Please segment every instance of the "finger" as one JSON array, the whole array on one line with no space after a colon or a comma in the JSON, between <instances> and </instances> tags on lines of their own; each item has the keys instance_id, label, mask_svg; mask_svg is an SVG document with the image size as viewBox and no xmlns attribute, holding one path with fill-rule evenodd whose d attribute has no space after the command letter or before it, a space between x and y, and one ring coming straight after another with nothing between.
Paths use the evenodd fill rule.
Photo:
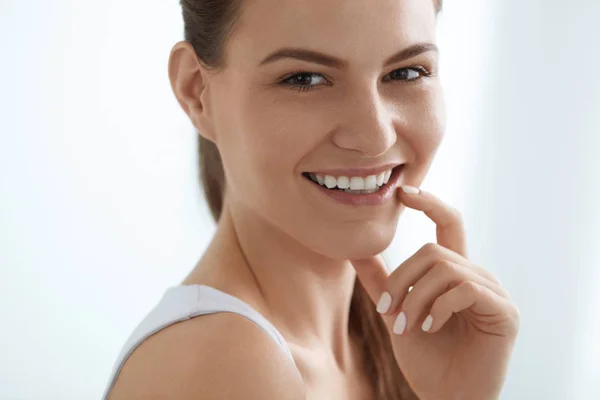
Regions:
<instances>
[{"instance_id":1,"label":"finger","mask_svg":"<svg viewBox=\"0 0 600 400\"><path fill-rule=\"evenodd\" d=\"M423 323L421 329L427 332L434 333L439 331L453 315L461 312L470 311L478 330L494 335L507 336L512 334L518 330L519 312L515 306L489 289L472 281L466 281L440 296L434 302L430 313Z\"/></svg>"},{"instance_id":2,"label":"finger","mask_svg":"<svg viewBox=\"0 0 600 400\"><path fill-rule=\"evenodd\" d=\"M501 283L499 279L489 271L486 269L478 265L472 264L471 263L471 267L479 274L496 284L501 285Z\"/></svg>"},{"instance_id":3,"label":"finger","mask_svg":"<svg viewBox=\"0 0 600 400\"><path fill-rule=\"evenodd\" d=\"M437 243L467 258L466 236L461 213L456 209L446 204L436 197L429 193L422 190L405 185L402 185L398 193L399 198L407 207L422 211L436 224L436 229ZM415 194L406 193L405 190L412 191L419 191Z\"/></svg>"},{"instance_id":4,"label":"finger","mask_svg":"<svg viewBox=\"0 0 600 400\"><path fill-rule=\"evenodd\" d=\"M499 289L497 285L478 274L466 266L462 265L446 260L441 260L436 263L419 281L415 283L412 290L407 294L398 311L404 312L405 323L405 332L409 332L417 326L429 312L435 300L440 296L457 286L467 281L471 281L488 288L498 295L500 294Z\"/></svg>"},{"instance_id":5,"label":"finger","mask_svg":"<svg viewBox=\"0 0 600 400\"><path fill-rule=\"evenodd\" d=\"M481 267L474 266L464 257L446 248L434 243L428 243L406 260L390 274L387 283L387 290L392 300L388 309L382 313L386 315L396 314L400 310L400 306L409 292L410 287L415 285L437 263L445 260L459 265L463 265L467 268L472 269L474 273L478 274L484 279L488 279L492 285L496 283L485 275L481 273Z\"/></svg>"},{"instance_id":6,"label":"finger","mask_svg":"<svg viewBox=\"0 0 600 400\"><path fill-rule=\"evenodd\" d=\"M387 280L390 274L382 255L377 255L369 258L358 260L352 260L350 261L357 274L357 277L367 293L374 303L378 304L383 293L386 289L387 285Z\"/></svg>"}]
</instances>

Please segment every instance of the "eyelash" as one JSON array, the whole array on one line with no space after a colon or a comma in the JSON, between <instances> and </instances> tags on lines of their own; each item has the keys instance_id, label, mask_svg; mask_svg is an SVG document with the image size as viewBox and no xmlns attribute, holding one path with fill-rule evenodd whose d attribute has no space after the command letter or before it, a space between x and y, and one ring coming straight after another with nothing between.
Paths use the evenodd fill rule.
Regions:
<instances>
[{"instance_id":1,"label":"eyelash","mask_svg":"<svg viewBox=\"0 0 600 400\"><path fill-rule=\"evenodd\" d=\"M297 70L291 75L280 81L280 84L287 86L291 86L291 88L298 91L305 92L312 90L318 85L300 85L286 82L300 75L311 76L319 76L323 77L323 75L319 73L300 70ZM432 76L432 73L422 66L417 64L413 64L406 67L397 69L388 74L389 75L396 71L406 70L410 70L410 69L418 71L421 75L419 78L404 80L395 80L401 83L406 84L415 83L420 81L424 78Z\"/></svg>"}]
</instances>

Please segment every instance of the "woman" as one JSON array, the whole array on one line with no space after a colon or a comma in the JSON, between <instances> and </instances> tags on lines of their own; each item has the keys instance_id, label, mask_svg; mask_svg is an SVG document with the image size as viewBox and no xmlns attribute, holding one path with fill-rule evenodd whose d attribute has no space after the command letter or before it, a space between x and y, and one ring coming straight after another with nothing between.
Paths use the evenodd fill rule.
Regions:
<instances>
[{"instance_id":1,"label":"woman","mask_svg":"<svg viewBox=\"0 0 600 400\"><path fill-rule=\"evenodd\" d=\"M441 5L433 1L416 0L296 1L182 0L186 41L175 44L169 60L169 76L176 98L200 135L200 160L205 194L218 225L214 238L196 267L180 285L172 287L131 336L117 361L105 398L117 399L498 399L519 326L519 312L496 278L467 259L464 227L458 212L431 194L417 189L425 176L444 134L445 108L438 73L438 53L435 44L436 19ZM422 211L437 224L437 243L429 243L389 274L379 254L392 242L400 213L407 207Z\"/></svg>"}]
</instances>

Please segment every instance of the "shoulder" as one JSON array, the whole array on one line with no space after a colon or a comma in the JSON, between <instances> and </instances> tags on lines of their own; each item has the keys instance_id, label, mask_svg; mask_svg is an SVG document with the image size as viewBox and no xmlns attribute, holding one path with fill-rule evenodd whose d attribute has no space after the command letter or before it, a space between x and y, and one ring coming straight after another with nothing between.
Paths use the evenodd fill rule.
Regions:
<instances>
[{"instance_id":1,"label":"shoulder","mask_svg":"<svg viewBox=\"0 0 600 400\"><path fill-rule=\"evenodd\" d=\"M181 400L224 399L257 399L274 398L288 400L305 400L304 384L294 364L271 338L250 320L238 314L223 312L196 317L171 325L148 338L133 352L124 365L110 394L109 400L168 399L176 398Z\"/></svg>"}]
</instances>

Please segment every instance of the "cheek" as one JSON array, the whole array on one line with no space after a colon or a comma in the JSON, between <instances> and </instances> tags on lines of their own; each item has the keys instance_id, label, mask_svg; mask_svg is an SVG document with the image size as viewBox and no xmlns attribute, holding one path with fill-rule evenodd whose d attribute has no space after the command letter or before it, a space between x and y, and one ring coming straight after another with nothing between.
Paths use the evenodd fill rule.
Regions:
<instances>
[{"instance_id":1,"label":"cheek","mask_svg":"<svg viewBox=\"0 0 600 400\"><path fill-rule=\"evenodd\" d=\"M410 126L406 129L403 139L409 143L415 154L415 158L412 162L420 167L428 167L436 153L443 138L446 127L446 111L445 102L441 88L439 86L429 91L425 92L419 101L410 103L408 110L408 115L412 116L409 121Z\"/></svg>"},{"instance_id":2,"label":"cheek","mask_svg":"<svg viewBox=\"0 0 600 400\"><path fill-rule=\"evenodd\" d=\"M245 201L251 198L260 203L270 203L277 198L293 196L293 190L296 178L301 179L300 172L297 167L306 155L310 153L321 140L317 135L323 131L316 128L314 119L308 120L306 110L298 105L273 100L273 96L268 96L256 91L251 95L237 97L234 104L230 103L231 110L235 110L235 114L231 113L222 119L224 127L219 131L224 133L223 140L219 143L228 172L229 184L234 191L243 191L254 195L245 197Z\"/></svg>"}]
</instances>

